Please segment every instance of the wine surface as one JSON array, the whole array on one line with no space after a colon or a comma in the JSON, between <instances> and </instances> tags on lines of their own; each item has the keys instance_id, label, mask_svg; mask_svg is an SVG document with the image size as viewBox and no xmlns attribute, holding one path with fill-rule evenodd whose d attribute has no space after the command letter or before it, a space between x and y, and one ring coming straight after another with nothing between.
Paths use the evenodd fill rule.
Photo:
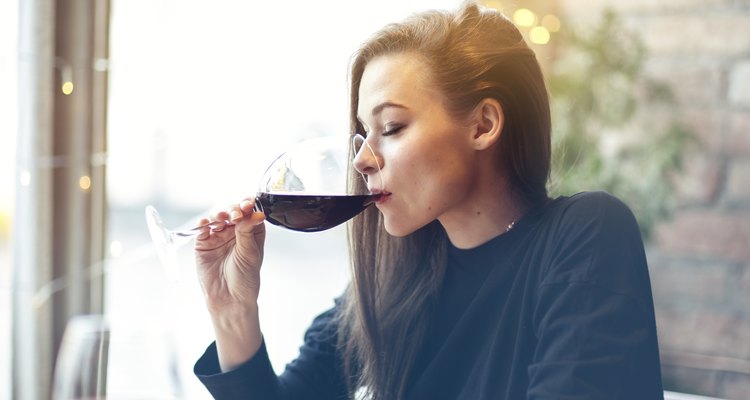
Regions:
<instances>
[{"instance_id":1,"label":"wine surface","mask_svg":"<svg viewBox=\"0 0 750 400\"><path fill-rule=\"evenodd\" d=\"M316 232L332 228L354 217L376 201L380 195L375 194L361 195L311 195L259 192L255 200L260 204L268 222L296 231L309 232Z\"/></svg>"}]
</instances>

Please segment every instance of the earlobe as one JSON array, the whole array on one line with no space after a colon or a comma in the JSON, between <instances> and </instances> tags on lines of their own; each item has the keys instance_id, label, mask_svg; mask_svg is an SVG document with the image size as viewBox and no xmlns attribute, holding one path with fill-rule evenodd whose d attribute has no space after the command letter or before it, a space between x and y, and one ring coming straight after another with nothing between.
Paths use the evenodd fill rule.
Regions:
<instances>
[{"instance_id":1,"label":"earlobe","mask_svg":"<svg viewBox=\"0 0 750 400\"><path fill-rule=\"evenodd\" d=\"M476 128L473 139L476 150L484 150L494 145L500 139L504 124L504 114L502 106L497 100L490 98L484 98L477 106L475 110Z\"/></svg>"}]
</instances>

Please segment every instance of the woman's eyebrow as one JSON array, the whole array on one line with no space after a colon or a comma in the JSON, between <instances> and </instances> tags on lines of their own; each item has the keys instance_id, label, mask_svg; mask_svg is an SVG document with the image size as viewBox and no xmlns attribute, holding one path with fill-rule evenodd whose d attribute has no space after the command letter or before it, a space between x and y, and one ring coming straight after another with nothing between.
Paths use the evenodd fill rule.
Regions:
<instances>
[{"instance_id":1,"label":"woman's eyebrow","mask_svg":"<svg viewBox=\"0 0 750 400\"><path fill-rule=\"evenodd\" d=\"M392 107L404 109L407 109L407 107L401 104L390 101L386 101L379 104L372 109L371 116L375 116L381 113L385 108Z\"/></svg>"},{"instance_id":2,"label":"woman's eyebrow","mask_svg":"<svg viewBox=\"0 0 750 400\"><path fill-rule=\"evenodd\" d=\"M403 109L407 109L409 108L401 104L390 101L384 101L373 108L371 114L374 117L381 113L385 108L392 107ZM365 125L360 116L357 116L357 120L362 124Z\"/></svg>"}]
</instances>

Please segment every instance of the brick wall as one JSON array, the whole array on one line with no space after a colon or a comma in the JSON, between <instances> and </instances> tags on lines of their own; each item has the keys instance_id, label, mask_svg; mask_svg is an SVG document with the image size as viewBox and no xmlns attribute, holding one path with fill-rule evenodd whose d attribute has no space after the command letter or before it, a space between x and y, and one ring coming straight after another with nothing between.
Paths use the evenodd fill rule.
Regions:
<instances>
[{"instance_id":1,"label":"brick wall","mask_svg":"<svg viewBox=\"0 0 750 400\"><path fill-rule=\"evenodd\" d=\"M639 32L649 51L645 73L671 85L679 104L669 111L670 117L682 122L698 135L699 145L687 154L684 173L678 179L678 206L673 218L659 225L648 249L662 355L664 381L667 389L733 399L750 399L750 0L558 0L559 11L569 23L582 24L596 20L603 8L608 7L618 12L629 28Z\"/></svg>"}]
</instances>

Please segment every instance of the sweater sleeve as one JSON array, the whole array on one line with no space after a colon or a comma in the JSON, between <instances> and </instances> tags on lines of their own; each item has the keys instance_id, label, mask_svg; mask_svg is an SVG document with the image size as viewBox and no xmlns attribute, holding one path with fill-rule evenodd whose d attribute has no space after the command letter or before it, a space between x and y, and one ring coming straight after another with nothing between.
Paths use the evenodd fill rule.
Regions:
<instances>
[{"instance_id":1,"label":"sweater sleeve","mask_svg":"<svg viewBox=\"0 0 750 400\"><path fill-rule=\"evenodd\" d=\"M194 372L215 399L220 400L248 399L257 400L318 399L345 399L347 394L346 387L336 349L337 340L336 307L317 316L305 334L305 340L298 357L286 366L284 373L279 376L275 374L266 351L265 340L255 356L235 369L227 372L221 372L216 351L215 343L210 345L194 366Z\"/></svg>"},{"instance_id":2,"label":"sweater sleeve","mask_svg":"<svg viewBox=\"0 0 750 400\"><path fill-rule=\"evenodd\" d=\"M528 370L529 378L528 399L662 399L659 358L652 298L645 254L635 218L625 205L603 192L581 196L564 215L550 244L552 257L538 289L532 324L537 337L537 347Z\"/></svg>"},{"instance_id":3,"label":"sweater sleeve","mask_svg":"<svg viewBox=\"0 0 750 400\"><path fill-rule=\"evenodd\" d=\"M199 379L215 399L280 399L278 379L273 370L267 353L264 341L256 354L249 360L235 369L222 373L219 364L215 342L210 345L194 366L194 372Z\"/></svg>"}]
</instances>

